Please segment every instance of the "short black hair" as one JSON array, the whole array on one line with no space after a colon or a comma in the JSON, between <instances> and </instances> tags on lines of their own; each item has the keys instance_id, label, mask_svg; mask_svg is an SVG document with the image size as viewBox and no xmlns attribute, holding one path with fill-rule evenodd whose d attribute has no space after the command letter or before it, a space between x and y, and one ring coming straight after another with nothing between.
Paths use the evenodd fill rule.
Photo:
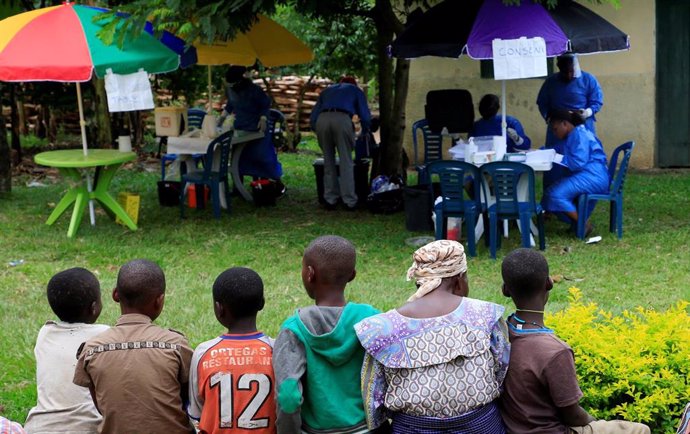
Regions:
<instances>
[{"instance_id":1,"label":"short black hair","mask_svg":"<svg viewBox=\"0 0 690 434\"><path fill-rule=\"evenodd\" d=\"M564 120L569 122L576 126L580 125L584 123L584 119L579 112L566 109L562 109L553 109L548 113L547 117L549 124L555 121Z\"/></svg>"},{"instance_id":2,"label":"short black hair","mask_svg":"<svg viewBox=\"0 0 690 434\"><path fill-rule=\"evenodd\" d=\"M510 290L511 294L518 299L526 299L543 290L549 278L549 269L548 264L544 256L540 253L534 250L526 248L519 248L509 253L503 260L501 270L504 283Z\"/></svg>"},{"instance_id":3,"label":"short black hair","mask_svg":"<svg viewBox=\"0 0 690 434\"><path fill-rule=\"evenodd\" d=\"M162 269L155 262L144 259L137 259L124 264L120 269L118 273L116 287L121 302L128 306L135 307L142 307L156 297L165 292L166 285L165 276Z\"/></svg>"},{"instance_id":4,"label":"short black hair","mask_svg":"<svg viewBox=\"0 0 690 434\"><path fill-rule=\"evenodd\" d=\"M231 65L226 72L225 78L227 83L235 83L241 80L248 69L245 66Z\"/></svg>"},{"instance_id":5,"label":"short black hair","mask_svg":"<svg viewBox=\"0 0 690 434\"><path fill-rule=\"evenodd\" d=\"M60 320L71 323L76 322L84 322L84 316L88 311L92 303L97 301L100 297L100 285L98 280L94 274L83 268L77 267L62 271L54 275L50 280L47 287L47 296L50 307Z\"/></svg>"},{"instance_id":6,"label":"short black hair","mask_svg":"<svg viewBox=\"0 0 690 434\"><path fill-rule=\"evenodd\" d=\"M308 263L315 267L320 273L320 279L325 283L341 285L347 284L350 280L355 269L356 263L356 251L354 245L348 240L342 237L333 235L328 235L319 237L312 241L305 250L304 257Z\"/></svg>"},{"instance_id":7,"label":"short black hair","mask_svg":"<svg viewBox=\"0 0 690 434\"><path fill-rule=\"evenodd\" d=\"M557 67L561 70L567 69L572 68L575 62L575 57L571 54L563 54L565 55L558 56L556 61Z\"/></svg>"},{"instance_id":8,"label":"short black hair","mask_svg":"<svg viewBox=\"0 0 690 434\"><path fill-rule=\"evenodd\" d=\"M494 94L487 94L482 97L479 103L479 111L481 116L485 119L489 119L495 116L500 108L500 104L498 96Z\"/></svg>"},{"instance_id":9,"label":"short black hair","mask_svg":"<svg viewBox=\"0 0 690 434\"><path fill-rule=\"evenodd\" d=\"M254 271L245 267L232 267L221 273L216 279L213 285L213 300L223 305L236 318L244 318L254 316L263 309L265 303L264 296L264 286L261 277Z\"/></svg>"}]
</instances>

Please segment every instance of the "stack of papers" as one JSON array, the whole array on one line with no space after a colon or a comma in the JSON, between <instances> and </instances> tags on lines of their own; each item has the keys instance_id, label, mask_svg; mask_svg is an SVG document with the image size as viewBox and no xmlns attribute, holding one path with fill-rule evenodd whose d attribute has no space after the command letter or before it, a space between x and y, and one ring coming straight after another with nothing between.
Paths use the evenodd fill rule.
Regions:
<instances>
[{"instance_id":1,"label":"stack of papers","mask_svg":"<svg viewBox=\"0 0 690 434\"><path fill-rule=\"evenodd\" d=\"M556 153L555 149L545 149L543 150L537 150L526 153L526 157L525 164L529 165L535 170L546 171L551 170Z\"/></svg>"}]
</instances>

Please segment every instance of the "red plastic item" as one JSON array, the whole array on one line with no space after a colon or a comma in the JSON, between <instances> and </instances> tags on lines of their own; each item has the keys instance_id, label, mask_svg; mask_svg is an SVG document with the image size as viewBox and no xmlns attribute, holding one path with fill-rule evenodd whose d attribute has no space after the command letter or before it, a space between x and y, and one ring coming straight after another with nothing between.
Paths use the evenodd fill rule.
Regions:
<instances>
[{"instance_id":1,"label":"red plastic item","mask_svg":"<svg viewBox=\"0 0 690 434\"><path fill-rule=\"evenodd\" d=\"M196 208L197 205L195 184L191 184L188 187L187 196L188 208ZM204 196L204 203L208 203L210 196L210 190L208 186L204 186L205 193Z\"/></svg>"}]
</instances>

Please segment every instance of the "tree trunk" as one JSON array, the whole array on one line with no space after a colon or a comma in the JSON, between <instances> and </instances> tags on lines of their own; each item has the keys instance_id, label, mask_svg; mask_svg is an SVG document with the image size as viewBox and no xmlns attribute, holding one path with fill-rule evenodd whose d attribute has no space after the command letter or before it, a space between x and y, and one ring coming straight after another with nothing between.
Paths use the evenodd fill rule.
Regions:
<instances>
[{"instance_id":1,"label":"tree trunk","mask_svg":"<svg viewBox=\"0 0 690 434\"><path fill-rule=\"evenodd\" d=\"M396 145L392 140L392 130L393 88L393 64L386 52L387 46L393 38L393 31L385 26L383 20L379 19L376 23L377 31L377 45L378 67L380 123L380 129L381 145L379 151L379 158L372 170L372 177L379 174L392 175L400 172L400 161L399 152L396 152Z\"/></svg>"},{"instance_id":2,"label":"tree trunk","mask_svg":"<svg viewBox=\"0 0 690 434\"><path fill-rule=\"evenodd\" d=\"M11 144L12 148L15 152L14 156L15 164L19 164L22 158L22 154L19 130L19 116L17 106L17 88L18 84L14 83L10 83L10 98L11 112L10 116L11 122Z\"/></svg>"},{"instance_id":3,"label":"tree trunk","mask_svg":"<svg viewBox=\"0 0 690 434\"><path fill-rule=\"evenodd\" d=\"M402 30L402 25L395 17L390 0L376 0L374 20L377 30L377 38L379 93L379 100L381 128L381 145L378 160L375 164L372 171L372 178L380 173L388 176L395 175L405 176L406 167L403 167L402 144L405 115L405 102L407 97L409 73L409 60L397 59L395 67L392 60L388 55L388 48L396 32Z\"/></svg>"},{"instance_id":4,"label":"tree trunk","mask_svg":"<svg viewBox=\"0 0 690 434\"><path fill-rule=\"evenodd\" d=\"M132 138L132 143L135 148L142 148L144 141L145 127L145 123L141 115L141 111L137 110L128 112L129 128L124 131L128 131Z\"/></svg>"},{"instance_id":5,"label":"tree trunk","mask_svg":"<svg viewBox=\"0 0 690 434\"><path fill-rule=\"evenodd\" d=\"M10 150L7 138L5 123L6 122L4 117L0 112L0 194L11 192L11 167Z\"/></svg>"},{"instance_id":6,"label":"tree trunk","mask_svg":"<svg viewBox=\"0 0 690 434\"><path fill-rule=\"evenodd\" d=\"M113 138L107 102L107 93L106 95L104 80L94 76L92 82L95 90L94 95L94 105L96 121L96 129L95 133L96 147L101 148L112 148Z\"/></svg>"},{"instance_id":7,"label":"tree trunk","mask_svg":"<svg viewBox=\"0 0 690 434\"><path fill-rule=\"evenodd\" d=\"M48 124L50 116L50 111L48 106L46 103L42 103L38 106L40 107L37 116L35 133L38 138L46 138L48 133Z\"/></svg>"}]
</instances>

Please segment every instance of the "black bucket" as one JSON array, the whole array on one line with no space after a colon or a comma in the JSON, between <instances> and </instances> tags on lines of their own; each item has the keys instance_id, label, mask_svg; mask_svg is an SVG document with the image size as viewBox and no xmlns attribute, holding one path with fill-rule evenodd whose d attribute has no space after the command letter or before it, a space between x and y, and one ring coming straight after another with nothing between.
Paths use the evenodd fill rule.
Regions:
<instances>
[{"instance_id":1,"label":"black bucket","mask_svg":"<svg viewBox=\"0 0 690 434\"><path fill-rule=\"evenodd\" d=\"M409 231L433 231L433 223L431 219L432 204L428 185L416 185L404 187L403 196L404 200L405 218L406 229Z\"/></svg>"},{"instance_id":2,"label":"black bucket","mask_svg":"<svg viewBox=\"0 0 690 434\"><path fill-rule=\"evenodd\" d=\"M175 181L158 181L158 192L159 204L162 206L178 206L180 203L181 186L181 182Z\"/></svg>"}]
</instances>

